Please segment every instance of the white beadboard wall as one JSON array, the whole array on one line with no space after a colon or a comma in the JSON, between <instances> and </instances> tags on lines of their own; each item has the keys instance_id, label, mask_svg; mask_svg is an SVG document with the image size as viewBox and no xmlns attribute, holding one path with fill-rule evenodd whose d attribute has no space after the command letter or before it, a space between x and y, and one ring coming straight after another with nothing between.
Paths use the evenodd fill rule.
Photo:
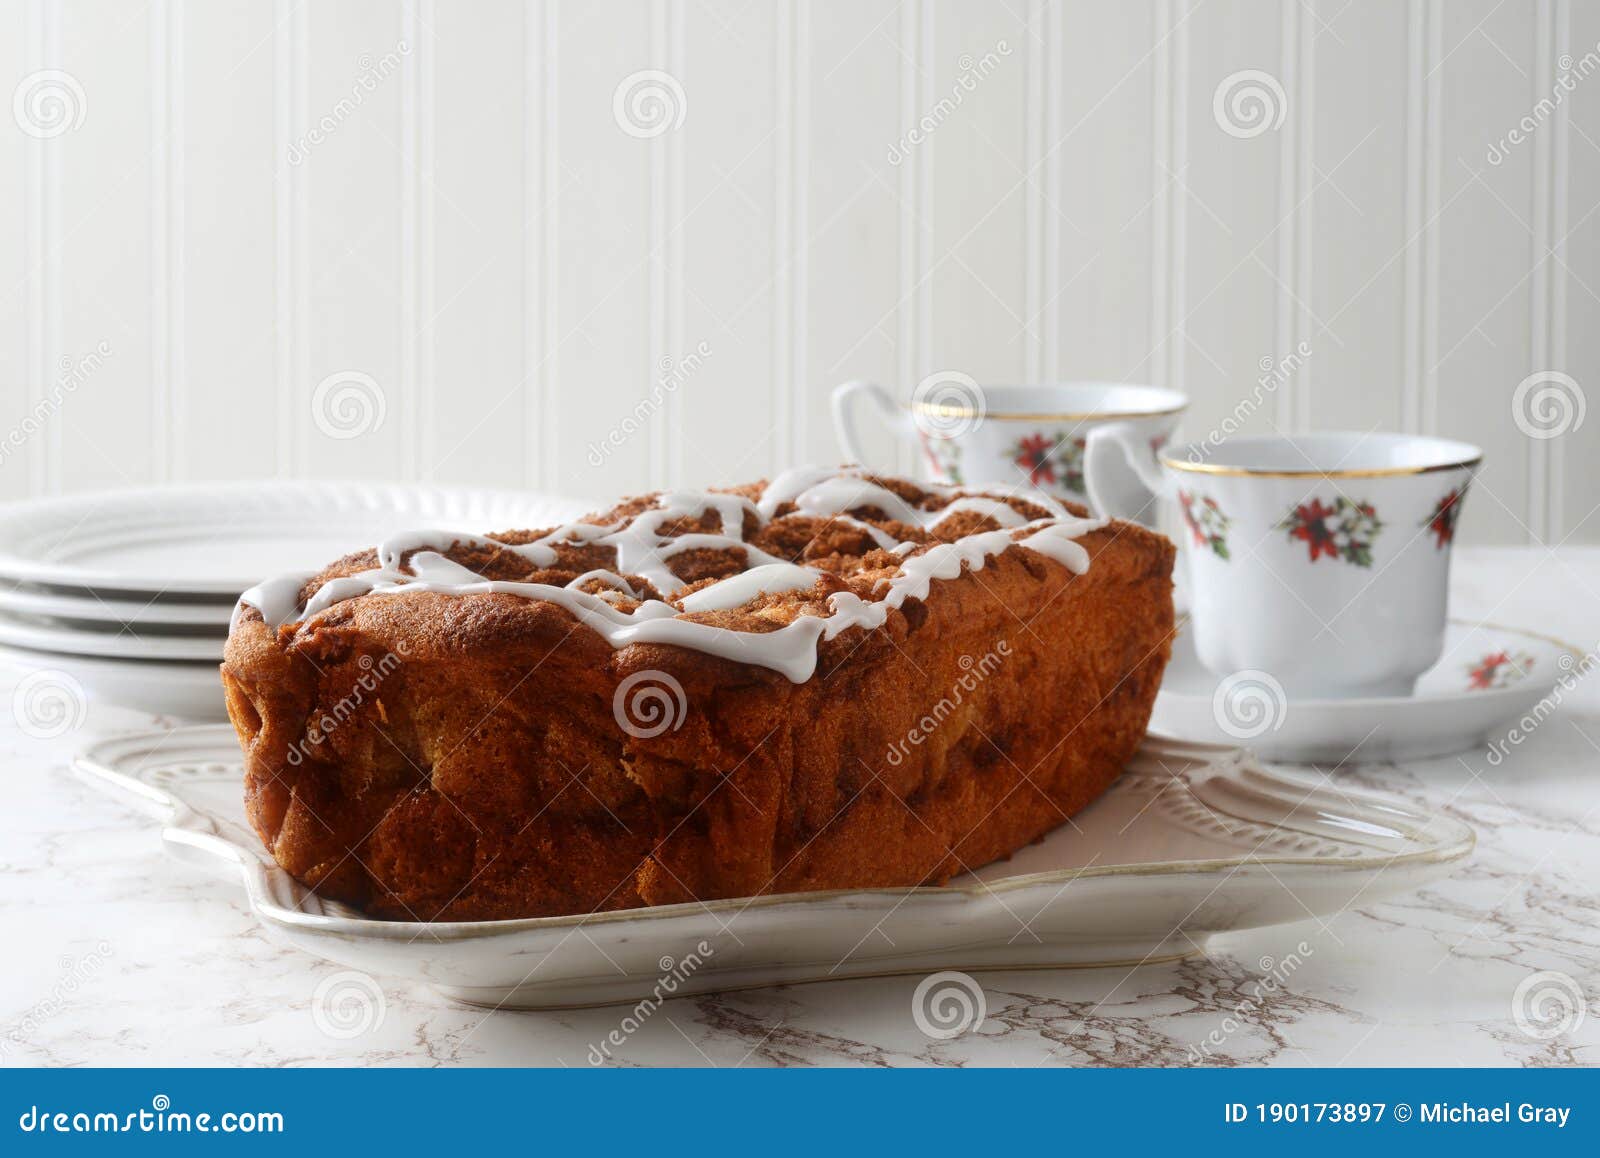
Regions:
<instances>
[{"instance_id":1,"label":"white beadboard wall","mask_svg":"<svg viewBox=\"0 0 1600 1158\"><path fill-rule=\"evenodd\" d=\"M1305 342L1313 354L1246 424L1248 429L1395 428L1466 437L1489 451L1464 534L1487 542L1600 542L1600 412L1557 438L1529 438L1513 419L1512 394L1529 374L1557 370L1600 390L1600 74L1582 75L1584 54L1600 52L1600 5L1558 0L1148 0L612 0L338 0L0 0L0 80L9 94L42 70L61 70L81 89L81 124L41 140L14 115L0 123L0 426L19 435L0 463L0 498L170 480L252 477L386 477L548 489L586 495L756 477L797 461L837 459L826 395L839 380L869 376L906 395L924 374L956 368L982 381L1104 378L1174 385L1194 400L1187 430L1201 436L1250 392L1262 368ZM682 125L649 138L623 132L612 103L622 79L647 68L667 72L683 89ZM1213 110L1218 84L1243 69L1267 72L1284 90L1281 125L1250 138L1225 133ZM356 382L369 407L359 437L331 438L315 404L328 376ZM1576 84L1498 164L1488 150L1577 68ZM62 367L110 350L57 408L48 405ZM938 127L894 164L890 148L928 114ZM360 76L395 61L353 110L336 112ZM651 384L687 358L697 365L655 404ZM645 401L640 429L595 454ZM880 438L882 461L910 469L913 456ZM309 129L330 115L336 129L300 154ZM959 79L987 56L995 64L966 90Z\"/></svg>"}]
</instances>

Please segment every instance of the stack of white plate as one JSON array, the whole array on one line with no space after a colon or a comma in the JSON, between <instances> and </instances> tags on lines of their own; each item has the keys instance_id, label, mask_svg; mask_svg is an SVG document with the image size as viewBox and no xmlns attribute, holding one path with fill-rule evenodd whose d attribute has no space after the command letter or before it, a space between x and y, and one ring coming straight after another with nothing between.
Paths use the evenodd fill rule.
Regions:
<instances>
[{"instance_id":1,"label":"stack of white plate","mask_svg":"<svg viewBox=\"0 0 1600 1158\"><path fill-rule=\"evenodd\" d=\"M232 610L239 593L268 575L319 567L397 531L427 527L476 533L553 525L582 513L586 504L536 494L375 484L323 483L256 483L170 486L28 501L0 506L0 660L29 671L62 673L93 697L160 714L205 719L224 715L218 670Z\"/></svg>"}]
</instances>

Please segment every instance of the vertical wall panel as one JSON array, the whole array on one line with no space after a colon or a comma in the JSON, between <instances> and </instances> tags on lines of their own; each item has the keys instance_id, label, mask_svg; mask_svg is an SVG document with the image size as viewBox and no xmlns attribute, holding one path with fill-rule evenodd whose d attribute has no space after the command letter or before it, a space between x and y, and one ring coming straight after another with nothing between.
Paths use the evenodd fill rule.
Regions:
<instances>
[{"instance_id":1,"label":"vertical wall panel","mask_svg":"<svg viewBox=\"0 0 1600 1158\"><path fill-rule=\"evenodd\" d=\"M402 329L402 213L405 170L401 112L407 55L428 51L428 44L406 42L399 6L382 0L309 6L306 99L302 134L325 126L326 138L301 145L307 214L300 226L305 245L306 371L295 406L306 414L299 467L307 472L361 477L394 475L401 470L415 395L407 396L402 368L408 340Z\"/></svg>"},{"instance_id":2,"label":"vertical wall panel","mask_svg":"<svg viewBox=\"0 0 1600 1158\"><path fill-rule=\"evenodd\" d=\"M900 150L897 191L899 248L898 291L895 312L898 375L902 397L909 396L934 368L932 341L933 317L933 281L936 268L934 225L936 216L934 188L935 149L924 121L934 104L935 0L913 0L899 8L899 121L896 148ZM915 458L903 435L895 444L894 468L906 472Z\"/></svg>"},{"instance_id":3,"label":"vertical wall panel","mask_svg":"<svg viewBox=\"0 0 1600 1158\"><path fill-rule=\"evenodd\" d=\"M1491 142L1529 113L1532 97L1534 10L1530 0L1497 6L1488 0L1465 0L1440 6L1442 58L1436 67L1441 99L1437 303L1437 430L1484 445L1490 451L1463 516L1463 536L1511 541L1529 540L1529 440L1515 433L1510 404L1517 384L1531 371L1530 315L1534 283L1533 195L1536 151L1527 144L1513 149L1498 166L1485 159Z\"/></svg>"},{"instance_id":4,"label":"vertical wall panel","mask_svg":"<svg viewBox=\"0 0 1600 1158\"><path fill-rule=\"evenodd\" d=\"M561 490L591 496L647 489L652 473L650 432L627 437L596 469L589 461L592 449L621 427L644 395L650 371L650 213L652 153L660 138L642 139L625 132L612 112L615 91L629 76L644 70L664 70L664 45L653 44L647 4L630 5L625 19L609 6L562 4L559 9L559 252L555 255L557 312L553 354L559 370L551 380L551 415L559 434L554 485ZM688 100L687 116L694 116L694 78L680 78Z\"/></svg>"},{"instance_id":5,"label":"vertical wall panel","mask_svg":"<svg viewBox=\"0 0 1600 1158\"><path fill-rule=\"evenodd\" d=\"M1187 426L1199 437L1250 393L1261 373L1261 359L1280 359L1287 353L1278 315L1281 296L1293 283L1285 277L1278 247L1293 224L1280 197L1286 136L1293 133L1295 82L1283 65L1282 5L1243 0L1226 5L1202 5L1178 12L1187 33L1187 77L1176 82L1177 114L1187 135L1186 148L1165 178L1184 205L1186 242L1179 241L1184 305L1172 325L1180 327L1182 384L1194 403ZM1243 428L1257 432L1283 426L1281 396L1248 416ZM1247 90L1254 94L1238 105L1279 125L1245 137L1228 133L1221 120L1248 134L1258 126L1251 113L1234 112L1233 95ZM1215 115L1217 90L1226 84L1224 118ZM1241 73L1265 72L1281 90L1281 96L1264 82Z\"/></svg>"},{"instance_id":6,"label":"vertical wall panel","mask_svg":"<svg viewBox=\"0 0 1600 1158\"><path fill-rule=\"evenodd\" d=\"M665 223L681 239L682 283L666 282L684 312L676 333L658 354L653 372L634 382L641 394L657 383L680 407L684 477L693 485L757 477L781 465L790 455L794 358L790 342L793 314L788 302L797 246L794 206L803 198L789 163L779 164L780 156L792 156L795 84L792 57L779 58L780 9L792 4L747 6L735 0L715 0L686 7L684 30L686 84L693 84L682 134L683 184L679 223ZM724 438L732 420L744 437ZM696 363L701 342L710 353Z\"/></svg>"},{"instance_id":7,"label":"vertical wall panel","mask_svg":"<svg viewBox=\"0 0 1600 1158\"><path fill-rule=\"evenodd\" d=\"M524 65L523 17L543 18L517 0L495 0L491 3L432 5L422 30L423 48L432 50L432 109L419 109L419 131L431 139L432 163L419 176L432 215L419 221L424 255L431 250L434 284L419 286L419 299L432 305L418 317L418 346L426 364L418 368L427 406L421 413L422 476L442 481L516 487L537 474L538 445L530 443L524 408L528 396L523 355L524 300L522 241L525 229L539 229L539 199L525 197L523 174L526 104L521 82Z\"/></svg>"},{"instance_id":8,"label":"vertical wall panel","mask_svg":"<svg viewBox=\"0 0 1600 1158\"><path fill-rule=\"evenodd\" d=\"M0 277L0 500L26 496L34 485L30 474L42 451L42 440L24 426L33 405L29 321L30 288L38 279L30 261L28 231L30 219L29 158L32 139L8 122L0 122ZM14 32L0 43L0 93L11 93L35 67L30 55L28 0L0 0L0 24Z\"/></svg>"},{"instance_id":9,"label":"vertical wall panel","mask_svg":"<svg viewBox=\"0 0 1600 1158\"><path fill-rule=\"evenodd\" d=\"M153 74L151 44L153 9L131 9L112 0L83 0L55 7L60 15L60 67L83 86L86 112L81 126L47 142L59 166L59 217L46 242L59 238L58 280L49 292L59 306L59 345L55 358L81 359L105 343L111 351L100 368L81 385L51 427L55 482L70 490L148 482L160 473L154 457L165 447L167 412L158 402L152 381L153 295L160 292L154 276L152 97Z\"/></svg>"},{"instance_id":10,"label":"vertical wall panel","mask_svg":"<svg viewBox=\"0 0 1600 1158\"><path fill-rule=\"evenodd\" d=\"M819 7L811 22L806 76L809 96L808 170L805 247L808 269L804 360L808 373L801 395L807 406L805 458L823 463L842 460L828 413L827 393L841 381L858 378L875 380L903 398L915 384L901 379L898 325L901 309L901 184L908 161L891 162L901 130L900 97L902 54L912 48L901 43L902 11L916 11L920 1L867 0L844 9ZM864 424L875 431L866 441L871 462L892 463L895 452L889 436L877 431L875 419L866 414Z\"/></svg>"},{"instance_id":11,"label":"vertical wall panel","mask_svg":"<svg viewBox=\"0 0 1600 1158\"><path fill-rule=\"evenodd\" d=\"M1023 257L1029 184L1043 182L1043 168L1031 173L1025 132L1028 44L1044 32L1023 22L1020 6L967 4L957 0L935 0L931 60L925 64L933 88L919 114L935 124L924 146L934 192L929 212L932 237L930 370L958 369L982 382L1019 381L1024 375L1030 331Z\"/></svg>"},{"instance_id":12,"label":"vertical wall panel","mask_svg":"<svg viewBox=\"0 0 1600 1158\"><path fill-rule=\"evenodd\" d=\"M172 147L181 179L181 213L171 213L178 257L168 278L179 290L183 318L175 333L181 380L172 383L184 421L171 471L175 476L199 479L270 475L275 471L274 422L274 112L273 7L249 0L184 0L181 10L180 130Z\"/></svg>"},{"instance_id":13,"label":"vertical wall panel","mask_svg":"<svg viewBox=\"0 0 1600 1158\"><path fill-rule=\"evenodd\" d=\"M1152 225L1148 348L1131 374L1135 379L1146 377L1163 386L1182 389L1182 334L1187 308L1183 262L1187 251L1186 202L1182 189L1171 175L1187 166L1187 124L1182 112L1186 98L1188 66L1188 9L1183 0L1154 0L1152 113L1150 139L1152 178L1149 202Z\"/></svg>"},{"instance_id":14,"label":"vertical wall panel","mask_svg":"<svg viewBox=\"0 0 1600 1158\"><path fill-rule=\"evenodd\" d=\"M1153 6L1129 4L1106 6L1087 0L1058 0L1047 9L1048 65L1043 130L1047 200L1043 208L1043 244L1047 252L1038 325L1045 330L1044 376L1076 379L1151 380L1152 370L1146 357L1152 347L1150 298L1156 204L1150 194L1158 177L1153 156L1155 33Z\"/></svg>"},{"instance_id":15,"label":"vertical wall panel","mask_svg":"<svg viewBox=\"0 0 1600 1158\"><path fill-rule=\"evenodd\" d=\"M1580 65L1590 71L1583 81L1567 75L1574 86L1558 119L1544 127L1555 135L1556 178L1551 195L1558 200L1552 227L1558 261L1552 261L1554 292L1550 363L1575 378L1586 400L1586 418L1577 429L1551 442L1558 499L1553 535L1555 541L1600 542L1600 354L1600 196L1600 72L1593 71L1600 58L1600 5L1562 2L1558 6L1557 72L1570 75Z\"/></svg>"},{"instance_id":16,"label":"vertical wall panel","mask_svg":"<svg viewBox=\"0 0 1600 1158\"><path fill-rule=\"evenodd\" d=\"M1308 337L1309 425L1326 429L1401 429L1404 419L1407 310L1406 287L1407 253L1422 242L1407 232L1407 200L1421 193L1408 188L1408 12L1405 5L1347 6L1321 2L1303 13L1315 34L1315 109L1312 184L1311 331Z\"/></svg>"}]
</instances>

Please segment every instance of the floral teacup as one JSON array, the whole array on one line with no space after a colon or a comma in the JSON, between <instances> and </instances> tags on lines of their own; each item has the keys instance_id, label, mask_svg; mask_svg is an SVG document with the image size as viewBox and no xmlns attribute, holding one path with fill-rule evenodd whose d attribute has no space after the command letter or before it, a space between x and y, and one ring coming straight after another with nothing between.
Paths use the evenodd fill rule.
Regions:
<instances>
[{"instance_id":1,"label":"floral teacup","mask_svg":"<svg viewBox=\"0 0 1600 1158\"><path fill-rule=\"evenodd\" d=\"M901 407L882 387L862 380L841 385L832 393L836 431L845 455L855 462L865 462L852 413L856 400L869 397L894 434L917 444L928 475L936 482L1034 487L1061 499L1093 506L1085 470L1085 449L1093 432L1116 427L1141 448L1142 466L1154 471L1156 452L1170 437L1188 400L1178 392L1154 387L1111 383L981 386L963 373L945 372L929 376L916 388L909 407ZM1153 522L1153 511L1139 513L1143 521Z\"/></svg>"},{"instance_id":2,"label":"floral teacup","mask_svg":"<svg viewBox=\"0 0 1600 1158\"><path fill-rule=\"evenodd\" d=\"M1138 470L1144 487L1116 491L1111 505L1138 508L1155 492L1175 499L1181 518L1196 649L1203 665L1221 677L1247 675L1252 686L1303 697L1410 696L1417 677L1437 662L1443 645L1450 552L1461 505L1482 452L1463 442L1398 434L1323 433L1239 438L1170 448L1160 456L1160 471ZM1103 460L1143 463L1138 445L1113 446L1114 438L1090 447L1090 475L1103 474Z\"/></svg>"}]
</instances>

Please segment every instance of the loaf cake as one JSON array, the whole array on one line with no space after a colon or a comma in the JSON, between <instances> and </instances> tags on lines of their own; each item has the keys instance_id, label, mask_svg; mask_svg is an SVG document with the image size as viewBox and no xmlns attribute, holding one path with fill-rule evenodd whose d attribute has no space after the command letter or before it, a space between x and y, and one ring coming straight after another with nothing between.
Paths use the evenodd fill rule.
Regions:
<instances>
[{"instance_id":1,"label":"loaf cake","mask_svg":"<svg viewBox=\"0 0 1600 1158\"><path fill-rule=\"evenodd\" d=\"M245 752L247 816L278 864L307 886L380 918L421 921L520 918L775 893L942 883L1041 837L1104 792L1140 743L1170 649L1172 545L1131 522L1097 520L1036 492L939 487L848 469L803 468L748 487L644 495L564 527L487 535L406 534L315 573L274 578L240 598L222 667L228 710Z\"/></svg>"}]
</instances>

